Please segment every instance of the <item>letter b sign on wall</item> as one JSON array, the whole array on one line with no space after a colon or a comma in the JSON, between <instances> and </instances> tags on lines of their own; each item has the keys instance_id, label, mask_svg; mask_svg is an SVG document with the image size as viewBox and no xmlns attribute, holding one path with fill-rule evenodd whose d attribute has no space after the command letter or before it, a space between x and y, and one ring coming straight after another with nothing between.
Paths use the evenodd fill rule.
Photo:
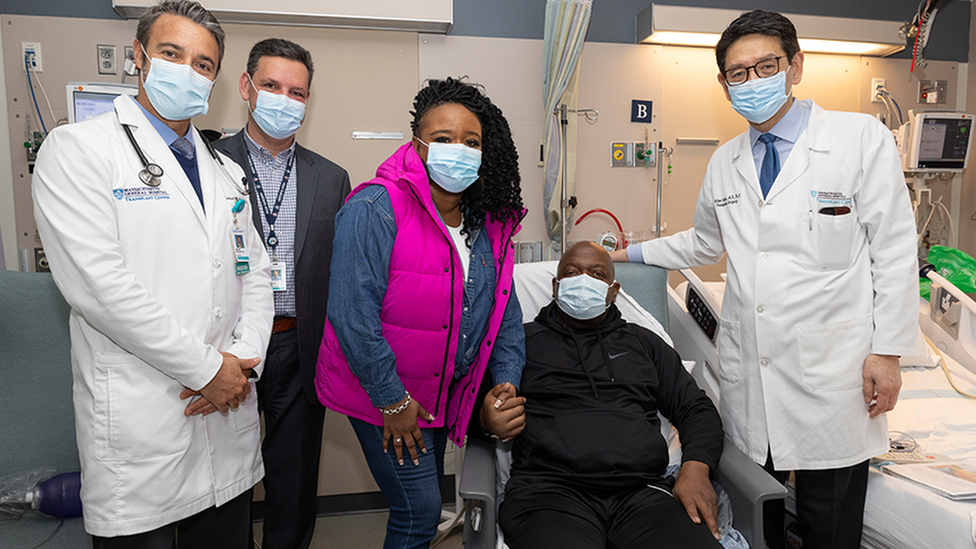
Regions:
<instances>
[{"instance_id":1,"label":"letter b sign on wall","mask_svg":"<svg viewBox=\"0 0 976 549\"><path fill-rule=\"evenodd\" d=\"M632 100L631 119L632 122L637 123L650 124L652 121L652 101L648 100Z\"/></svg>"}]
</instances>

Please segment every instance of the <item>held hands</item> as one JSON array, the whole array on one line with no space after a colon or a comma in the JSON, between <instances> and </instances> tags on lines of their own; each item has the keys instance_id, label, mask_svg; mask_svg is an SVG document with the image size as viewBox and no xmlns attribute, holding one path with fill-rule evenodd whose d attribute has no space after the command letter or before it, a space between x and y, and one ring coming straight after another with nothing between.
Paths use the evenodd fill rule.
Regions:
<instances>
[{"instance_id":1,"label":"held hands","mask_svg":"<svg viewBox=\"0 0 976 549\"><path fill-rule=\"evenodd\" d=\"M434 416L430 414L415 400L414 401L409 395L400 401L385 409L396 409L410 399L407 407L398 413L390 414L383 413L383 451L387 453L391 437L393 440L393 447L399 464L403 466L403 447L405 446L415 466L419 465L417 450L418 445L422 453L427 453L425 442L417 422L418 418L422 418L428 421L434 421Z\"/></svg>"},{"instance_id":2,"label":"held hands","mask_svg":"<svg viewBox=\"0 0 976 549\"><path fill-rule=\"evenodd\" d=\"M874 418L886 412L893 410L897 401L901 385L900 364L897 356L870 354L865 360L863 370L863 394L865 403L868 404L869 417Z\"/></svg>"},{"instance_id":3,"label":"held hands","mask_svg":"<svg viewBox=\"0 0 976 549\"><path fill-rule=\"evenodd\" d=\"M504 383L495 386L485 397L480 415L480 422L483 429L504 441L510 440L521 433L525 426L525 415L524 410L525 398L516 396L516 389L511 383Z\"/></svg>"},{"instance_id":4,"label":"held hands","mask_svg":"<svg viewBox=\"0 0 976 549\"><path fill-rule=\"evenodd\" d=\"M701 462L689 460L683 463L680 470L674 486L674 496L684 507L688 515L694 523L701 524L702 518L716 540L720 540L721 536L716 520L718 514L717 505L717 498L709 478L709 466Z\"/></svg>"},{"instance_id":5,"label":"held hands","mask_svg":"<svg viewBox=\"0 0 976 549\"><path fill-rule=\"evenodd\" d=\"M260 362L259 358L240 359L230 353L222 352L223 362L215 377L204 387L199 391L185 389L180 395L181 401L200 394L204 397L192 401L184 411L185 416L200 415L206 416L216 411L227 413L230 408L236 409L240 403L244 402L251 389L248 379L253 369Z\"/></svg>"}]
</instances>

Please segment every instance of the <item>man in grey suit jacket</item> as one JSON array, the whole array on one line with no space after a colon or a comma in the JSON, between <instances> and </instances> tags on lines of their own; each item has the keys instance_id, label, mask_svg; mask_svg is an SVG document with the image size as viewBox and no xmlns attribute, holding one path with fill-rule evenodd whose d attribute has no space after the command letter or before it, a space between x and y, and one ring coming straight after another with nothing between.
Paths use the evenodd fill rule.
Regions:
<instances>
[{"instance_id":1,"label":"man in grey suit jacket","mask_svg":"<svg viewBox=\"0 0 976 549\"><path fill-rule=\"evenodd\" d=\"M335 216L351 189L348 174L342 167L297 144L294 135L303 122L314 68L309 52L299 45L283 39L266 39L252 46L246 72L240 77L240 93L248 108L248 123L244 130L214 145L243 167L250 185L255 227L262 230L262 238L272 260L272 281L275 297L275 321L264 372L258 384L259 405L265 416L266 433L262 446L266 472L263 535L262 548L308 548L314 528L318 472L324 415L325 411L317 399L313 385L316 361L325 321Z\"/></svg>"}]
</instances>

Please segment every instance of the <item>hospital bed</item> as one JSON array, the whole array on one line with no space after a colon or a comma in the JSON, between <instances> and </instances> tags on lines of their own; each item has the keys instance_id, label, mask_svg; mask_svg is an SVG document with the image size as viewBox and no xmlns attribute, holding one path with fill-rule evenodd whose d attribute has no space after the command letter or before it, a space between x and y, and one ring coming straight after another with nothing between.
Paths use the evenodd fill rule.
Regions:
<instances>
[{"instance_id":1,"label":"hospital bed","mask_svg":"<svg viewBox=\"0 0 976 549\"><path fill-rule=\"evenodd\" d=\"M762 503L767 500L786 497L786 490L770 476L727 440L715 477L728 495L733 515L732 524L752 547L762 548ZM469 438L466 447L459 492L465 501L464 541L467 548L487 549L496 547L496 525L497 497L503 486L496 486L496 447L483 441ZM654 324L664 340L669 341L668 330L669 325L667 272L657 267L635 264L616 264L616 278L623 288L616 302L626 320L633 322ZM524 321L531 321L540 309L551 300L552 284L556 262L517 264L515 273L517 294L522 307ZM696 364L693 375L697 372L701 369Z\"/></svg>"},{"instance_id":2,"label":"hospital bed","mask_svg":"<svg viewBox=\"0 0 976 549\"><path fill-rule=\"evenodd\" d=\"M963 397L952 387L939 359L944 359L948 371L958 389L976 395L976 305L971 298L936 273L927 273L923 268L923 273L934 280L930 301L920 298L919 326L927 341L920 341L921 354L902 366L903 385L896 408L888 414L889 428L894 436L914 438L920 452L943 454L957 461L976 458L976 400ZM920 547L976 548L976 501L952 501L916 484L887 475L872 467L869 479L861 547L873 549L908 549ZM932 351L933 344L942 354Z\"/></svg>"},{"instance_id":3,"label":"hospital bed","mask_svg":"<svg viewBox=\"0 0 976 549\"><path fill-rule=\"evenodd\" d=\"M904 357L902 363L902 388L896 408L888 414L889 429L896 439L907 435L918 443L918 452L942 454L956 460L976 458L976 401L959 395L951 386L939 362L939 356L921 334L941 350L949 371L959 389L976 395L976 302L934 273L937 284L946 290L942 293L933 286L933 302L919 299L920 356ZM868 549L967 548L976 549L976 502L952 501L909 481L888 475L873 466L870 471L863 526L862 547ZM689 271L683 271L687 281L669 290L670 333L681 356L704 365L693 372L699 384L714 398L718 399L717 351L700 323L703 316L720 315L724 282L702 282ZM701 294L689 300L689 294Z\"/></svg>"}]
</instances>

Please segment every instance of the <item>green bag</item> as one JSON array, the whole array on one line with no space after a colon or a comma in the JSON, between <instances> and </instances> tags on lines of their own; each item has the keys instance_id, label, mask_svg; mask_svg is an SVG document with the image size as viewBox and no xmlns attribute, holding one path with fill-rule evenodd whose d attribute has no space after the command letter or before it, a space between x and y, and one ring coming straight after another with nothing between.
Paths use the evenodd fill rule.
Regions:
<instances>
[{"instance_id":1,"label":"green bag","mask_svg":"<svg viewBox=\"0 0 976 549\"><path fill-rule=\"evenodd\" d=\"M929 251L928 260L936 269L938 273L956 286L965 293L976 293L976 259L958 249L942 246L933 246ZM931 281L927 278L920 278L920 292L923 299L930 300L930 293Z\"/></svg>"}]
</instances>

